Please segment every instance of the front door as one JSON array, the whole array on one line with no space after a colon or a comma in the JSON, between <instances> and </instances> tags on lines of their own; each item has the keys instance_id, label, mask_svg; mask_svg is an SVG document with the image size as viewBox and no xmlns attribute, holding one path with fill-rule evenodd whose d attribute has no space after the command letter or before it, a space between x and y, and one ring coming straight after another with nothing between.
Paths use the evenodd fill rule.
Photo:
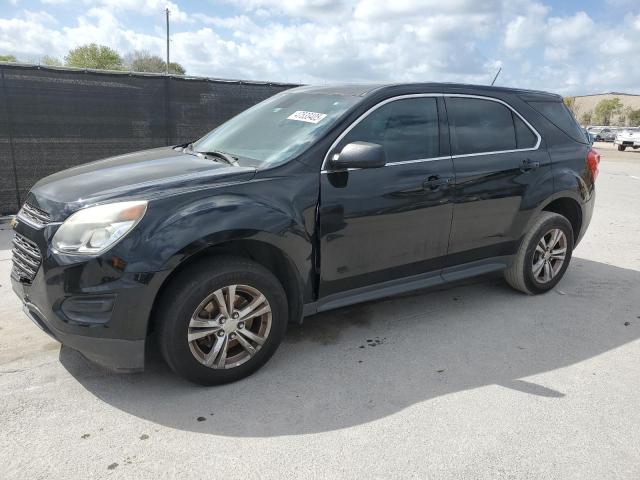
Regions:
<instances>
[{"instance_id":1,"label":"front door","mask_svg":"<svg viewBox=\"0 0 640 480\"><path fill-rule=\"evenodd\" d=\"M380 144L385 148L387 163L386 167L335 171L327 164L321 176L320 211L320 298L356 288L427 272L440 273L446 253L452 215L452 207L449 185L453 183L452 161L448 153L448 135L444 119L442 99L432 96L413 96L385 101L350 127L327 157L331 158L350 142L363 141Z\"/></svg>"}]
</instances>

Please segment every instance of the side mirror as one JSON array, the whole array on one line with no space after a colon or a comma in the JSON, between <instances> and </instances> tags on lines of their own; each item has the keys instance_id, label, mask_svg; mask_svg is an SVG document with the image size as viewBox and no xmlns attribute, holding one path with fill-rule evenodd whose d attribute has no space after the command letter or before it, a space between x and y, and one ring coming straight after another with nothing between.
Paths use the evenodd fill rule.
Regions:
<instances>
[{"instance_id":1,"label":"side mirror","mask_svg":"<svg viewBox=\"0 0 640 480\"><path fill-rule=\"evenodd\" d=\"M373 143L357 141L346 145L339 154L336 154L330 162L332 167L336 169L359 168L377 168L385 166L386 162L386 155L383 146Z\"/></svg>"}]
</instances>

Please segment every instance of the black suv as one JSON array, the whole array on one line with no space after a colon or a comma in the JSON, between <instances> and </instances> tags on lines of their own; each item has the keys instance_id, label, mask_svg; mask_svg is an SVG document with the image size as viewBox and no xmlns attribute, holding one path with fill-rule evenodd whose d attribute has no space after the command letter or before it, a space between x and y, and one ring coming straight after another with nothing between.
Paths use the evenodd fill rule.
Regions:
<instances>
[{"instance_id":1,"label":"black suv","mask_svg":"<svg viewBox=\"0 0 640 480\"><path fill-rule=\"evenodd\" d=\"M285 91L241 113L194 143L150 150L90 163L46 177L34 186L17 217L13 256L12 284L30 318L50 335L96 362L115 369L134 370L144 367L145 343L151 333L168 364L176 372L199 384L220 384L247 376L265 363L282 340L287 323L326 310L501 270L512 287L532 295L553 289L567 269L573 249L584 234L592 216L599 157L559 96L542 92L453 84L409 84L378 86L303 87Z\"/></svg>"}]
</instances>

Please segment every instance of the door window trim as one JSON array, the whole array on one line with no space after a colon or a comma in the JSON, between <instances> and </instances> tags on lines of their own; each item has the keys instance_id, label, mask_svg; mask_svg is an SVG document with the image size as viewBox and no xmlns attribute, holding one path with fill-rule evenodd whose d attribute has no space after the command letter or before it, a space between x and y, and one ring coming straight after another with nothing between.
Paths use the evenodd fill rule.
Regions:
<instances>
[{"instance_id":1,"label":"door window trim","mask_svg":"<svg viewBox=\"0 0 640 480\"><path fill-rule=\"evenodd\" d=\"M361 115L348 126L336 139L332 144L326 153L322 164L321 173L327 173L335 170L327 170L328 164L329 166L328 159L329 155L346 135L370 114L379 108L387 104L392 102L409 98L437 97L441 97L444 95L440 93L427 93L423 94L409 94L392 97L384 100L373 106ZM450 158L450 156L446 156L442 157L433 157L425 159L415 159L396 162L390 162L385 165L385 167L410 163L415 163ZM350 168L346 170L359 170L359 168Z\"/></svg>"},{"instance_id":2,"label":"door window trim","mask_svg":"<svg viewBox=\"0 0 640 480\"><path fill-rule=\"evenodd\" d=\"M516 109L506 102L497 98L479 95L467 94L443 93L425 93L423 94L408 94L391 97L380 102L373 106L361 115L348 126L336 139L327 151L324 157L321 169L321 173L329 173L335 171L328 169L329 155L346 135L370 114L382 106L392 102L409 98L438 97L472 98L497 102L505 106L518 116L533 133L536 137L536 144L532 147L516 149L474 153L443 156L386 163L385 167L447 159L451 159L475 156L509 153L524 151L531 151L539 149L541 142L541 136L538 132ZM348 171L355 170L359 170L359 168L349 168ZM451 125L447 117L447 124L451 129Z\"/></svg>"}]
</instances>

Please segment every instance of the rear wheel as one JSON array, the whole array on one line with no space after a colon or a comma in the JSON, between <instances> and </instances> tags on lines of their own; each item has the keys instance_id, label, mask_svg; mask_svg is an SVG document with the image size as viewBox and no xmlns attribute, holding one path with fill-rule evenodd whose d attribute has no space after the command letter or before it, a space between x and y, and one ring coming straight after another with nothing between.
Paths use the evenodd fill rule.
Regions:
<instances>
[{"instance_id":1,"label":"rear wheel","mask_svg":"<svg viewBox=\"0 0 640 480\"><path fill-rule=\"evenodd\" d=\"M560 280L564 274L571 259L574 238L571 224L565 217L556 213L544 211L523 239L513 263L505 272L505 278L512 287L525 293L532 294L543 293L553 288Z\"/></svg>"},{"instance_id":2,"label":"rear wheel","mask_svg":"<svg viewBox=\"0 0 640 480\"><path fill-rule=\"evenodd\" d=\"M287 305L285 292L275 276L259 264L240 258L211 258L179 274L164 292L160 312L159 343L163 356L168 364L175 372L191 381L204 385L213 385L227 383L246 377L265 364L278 347L284 335L287 323Z\"/></svg>"},{"instance_id":3,"label":"rear wheel","mask_svg":"<svg viewBox=\"0 0 640 480\"><path fill-rule=\"evenodd\" d=\"M618 145L617 148L618 151L625 151L626 147L627 146L622 145Z\"/></svg>"}]
</instances>

